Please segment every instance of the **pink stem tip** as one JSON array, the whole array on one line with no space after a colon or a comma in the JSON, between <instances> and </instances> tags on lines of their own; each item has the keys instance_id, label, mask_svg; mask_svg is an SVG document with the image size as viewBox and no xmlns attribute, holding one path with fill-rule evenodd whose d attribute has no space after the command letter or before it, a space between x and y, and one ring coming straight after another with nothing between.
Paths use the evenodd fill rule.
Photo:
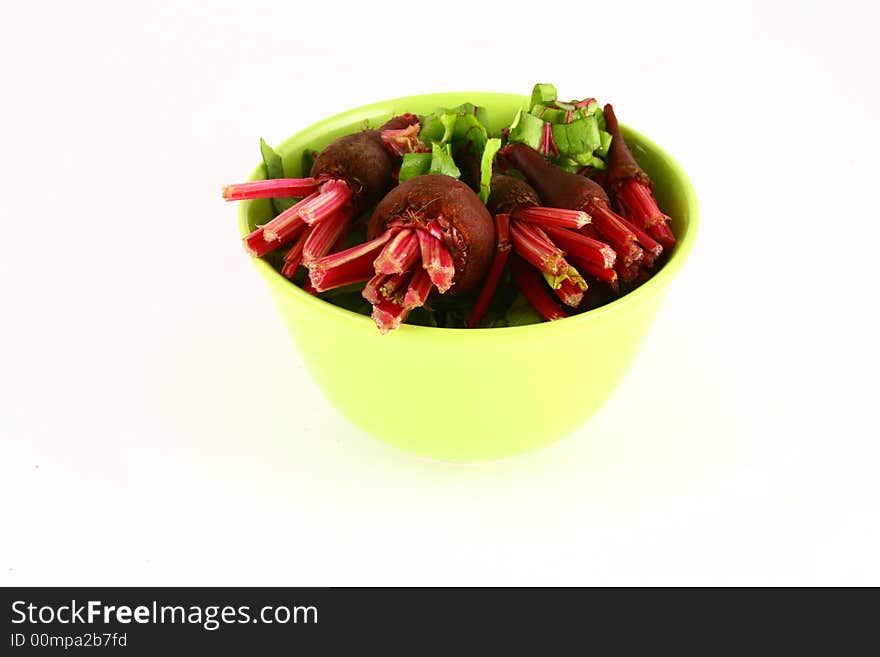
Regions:
<instances>
[{"instance_id":1,"label":"pink stem tip","mask_svg":"<svg viewBox=\"0 0 880 657\"><path fill-rule=\"evenodd\" d=\"M307 224L312 225L333 214L343 207L352 198L352 192L348 185L342 180L327 180L321 187L319 192L300 203L299 213Z\"/></svg>"},{"instance_id":2,"label":"pink stem tip","mask_svg":"<svg viewBox=\"0 0 880 657\"><path fill-rule=\"evenodd\" d=\"M514 250L524 259L545 274L554 277L565 275L568 266L564 259L565 253L554 244L543 230L535 225L514 220L510 226L510 234Z\"/></svg>"},{"instance_id":3,"label":"pink stem tip","mask_svg":"<svg viewBox=\"0 0 880 657\"><path fill-rule=\"evenodd\" d=\"M449 290L453 283L455 274L454 261L447 248L439 238L420 229L417 233L420 249L422 264L432 282L441 294Z\"/></svg>"},{"instance_id":4,"label":"pink stem tip","mask_svg":"<svg viewBox=\"0 0 880 657\"><path fill-rule=\"evenodd\" d=\"M605 243L574 231L570 230L552 227L546 227L546 233L553 242L566 252L569 257L575 257L582 261L591 263L598 267L605 268L612 267L616 259L616 253L612 247Z\"/></svg>"},{"instance_id":5,"label":"pink stem tip","mask_svg":"<svg viewBox=\"0 0 880 657\"><path fill-rule=\"evenodd\" d=\"M382 140L387 149L396 155L401 156L407 153L418 152L430 152L430 149L419 139L420 125L416 123L402 129L390 129L382 130L380 134Z\"/></svg>"},{"instance_id":6,"label":"pink stem tip","mask_svg":"<svg viewBox=\"0 0 880 657\"><path fill-rule=\"evenodd\" d=\"M514 255L511 260L511 273L517 285L536 312L546 321L550 321L568 317L567 313L560 308L548 291L540 274L520 257Z\"/></svg>"},{"instance_id":7,"label":"pink stem tip","mask_svg":"<svg viewBox=\"0 0 880 657\"><path fill-rule=\"evenodd\" d=\"M317 291L322 292L346 285L369 280L375 274L373 262L379 252L395 233L391 229L375 239L343 251L325 256L311 263L309 270L310 281Z\"/></svg>"},{"instance_id":8,"label":"pink stem tip","mask_svg":"<svg viewBox=\"0 0 880 657\"><path fill-rule=\"evenodd\" d=\"M375 273L390 274L402 273L409 270L417 263L419 256L419 240L414 230L408 229L401 231L390 240L374 261Z\"/></svg>"}]
</instances>

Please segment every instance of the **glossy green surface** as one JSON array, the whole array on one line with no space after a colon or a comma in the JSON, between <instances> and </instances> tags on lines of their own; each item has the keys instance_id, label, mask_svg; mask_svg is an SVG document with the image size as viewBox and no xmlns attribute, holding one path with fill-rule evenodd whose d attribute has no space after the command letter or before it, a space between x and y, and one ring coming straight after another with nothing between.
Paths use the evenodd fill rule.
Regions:
<instances>
[{"instance_id":1,"label":"glossy green surface","mask_svg":"<svg viewBox=\"0 0 880 657\"><path fill-rule=\"evenodd\" d=\"M328 399L355 424L382 441L420 455L448 461L494 460L540 447L581 426L613 393L633 360L671 282L680 269L694 242L698 217L697 198L684 172L664 151L638 133L623 126L626 141L655 184L655 193L661 207L671 216L679 244L662 270L639 289L602 308L551 323L499 329L441 329L406 325L383 337L369 317L355 314L318 299L286 280L267 263L254 258L255 266L266 281L280 313L306 365ZM462 92L414 96L375 103L331 117L294 135L278 148L289 176L298 174L301 153L305 147L320 149L335 138L369 125L374 128L395 114L406 112L421 114L468 101L488 109L492 131L508 124L529 98L510 94ZM268 200L240 203L240 230L242 237L272 216ZM262 167L257 167L250 179L263 178Z\"/></svg>"}]
</instances>

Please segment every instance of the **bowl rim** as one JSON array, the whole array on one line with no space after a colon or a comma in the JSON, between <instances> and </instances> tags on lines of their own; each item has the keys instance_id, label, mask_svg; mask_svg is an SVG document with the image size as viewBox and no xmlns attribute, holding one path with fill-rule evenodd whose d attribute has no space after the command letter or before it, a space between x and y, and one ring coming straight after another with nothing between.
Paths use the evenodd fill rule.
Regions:
<instances>
[{"instance_id":1,"label":"bowl rim","mask_svg":"<svg viewBox=\"0 0 880 657\"><path fill-rule=\"evenodd\" d=\"M680 270L691 251L696 238L699 220L698 200L692 184L681 166L669 153L639 131L621 123L621 130L661 158L677 180L687 208L688 219L684 234L678 241L672 254L660 271L636 289L607 304L588 311L557 320L512 327L474 328L445 328L403 324L392 333L403 336L427 334L464 340L485 339L487 335L497 339L507 336L525 337L530 332L539 332L545 337L561 331L580 330L581 326L610 314L623 312L662 290ZM450 104L449 97L454 105L461 98L469 95L519 101L524 104L529 101L529 96L509 93L476 91L417 94L379 101L342 111L299 130L281 143L276 150L284 151L291 142L299 140L305 133L320 133L322 128L333 129L342 119L351 122L363 121L370 114L386 114L399 111L397 106L416 99L425 100L436 98L438 107ZM369 316L353 312L310 294L289 280L262 258L249 258L267 282L287 292L291 298L319 312L326 313L343 321L356 322L375 331L375 324ZM239 232L242 239L250 232L248 224L248 209L252 200L238 203ZM261 162L252 171L247 180L260 180L265 173Z\"/></svg>"}]
</instances>

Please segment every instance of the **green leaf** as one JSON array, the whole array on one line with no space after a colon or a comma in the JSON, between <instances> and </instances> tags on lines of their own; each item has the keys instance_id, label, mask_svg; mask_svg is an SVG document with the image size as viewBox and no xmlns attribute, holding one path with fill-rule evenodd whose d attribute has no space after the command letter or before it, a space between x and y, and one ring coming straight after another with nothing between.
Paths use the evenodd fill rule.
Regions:
<instances>
[{"instance_id":1,"label":"green leaf","mask_svg":"<svg viewBox=\"0 0 880 657\"><path fill-rule=\"evenodd\" d=\"M399 182L403 182L417 176L427 174L431 166L432 158L432 153L405 153L402 160L398 178Z\"/></svg>"},{"instance_id":2,"label":"green leaf","mask_svg":"<svg viewBox=\"0 0 880 657\"><path fill-rule=\"evenodd\" d=\"M431 161L429 173L450 176L455 178L459 178L461 174L452 157L450 144L442 145L435 142L432 145Z\"/></svg>"},{"instance_id":3,"label":"green leaf","mask_svg":"<svg viewBox=\"0 0 880 657\"><path fill-rule=\"evenodd\" d=\"M475 115L478 121L488 130L488 113L485 107L479 106L475 108Z\"/></svg>"},{"instance_id":4,"label":"green leaf","mask_svg":"<svg viewBox=\"0 0 880 657\"><path fill-rule=\"evenodd\" d=\"M523 143L537 150L540 146L543 130L544 121L530 114L519 110L510 127L508 141Z\"/></svg>"},{"instance_id":5,"label":"green leaf","mask_svg":"<svg viewBox=\"0 0 880 657\"><path fill-rule=\"evenodd\" d=\"M311 172L315 160L318 154L318 151L308 149L304 149L301 158L301 166L300 170L303 177L309 176Z\"/></svg>"},{"instance_id":6,"label":"green leaf","mask_svg":"<svg viewBox=\"0 0 880 657\"><path fill-rule=\"evenodd\" d=\"M596 151L598 155L604 158L608 153L608 152L612 138L611 134L603 130L599 130L600 144Z\"/></svg>"},{"instance_id":7,"label":"green leaf","mask_svg":"<svg viewBox=\"0 0 880 657\"><path fill-rule=\"evenodd\" d=\"M483 150L481 161L481 172L479 197L484 204L487 202L490 190L490 183L492 175L492 166L496 154L501 147L501 139L493 138L487 141Z\"/></svg>"},{"instance_id":8,"label":"green leaf","mask_svg":"<svg viewBox=\"0 0 880 657\"><path fill-rule=\"evenodd\" d=\"M266 172L266 179L279 179L285 177L283 166L283 162L281 156L261 138L260 141L260 149ZM296 203L296 199L286 198L271 198L271 203L276 214L279 214Z\"/></svg>"},{"instance_id":9,"label":"green leaf","mask_svg":"<svg viewBox=\"0 0 880 657\"><path fill-rule=\"evenodd\" d=\"M473 143L474 153L481 153L485 146L488 136L485 128L473 114L459 114L455 122L452 140L453 142L467 141Z\"/></svg>"},{"instance_id":10,"label":"green leaf","mask_svg":"<svg viewBox=\"0 0 880 657\"><path fill-rule=\"evenodd\" d=\"M519 294L506 314L507 326L520 326L541 323L542 319L529 303L523 294Z\"/></svg>"},{"instance_id":11,"label":"green leaf","mask_svg":"<svg viewBox=\"0 0 880 657\"><path fill-rule=\"evenodd\" d=\"M557 99L557 95L556 88L551 83L539 83L534 86L531 97L530 108L536 105L548 105Z\"/></svg>"},{"instance_id":12,"label":"green leaf","mask_svg":"<svg viewBox=\"0 0 880 657\"><path fill-rule=\"evenodd\" d=\"M540 118L547 122L555 124L561 124L566 123L567 116L567 112L563 110L548 107L541 105L537 105L531 109L530 114L531 114Z\"/></svg>"},{"instance_id":13,"label":"green leaf","mask_svg":"<svg viewBox=\"0 0 880 657\"><path fill-rule=\"evenodd\" d=\"M569 124L558 124L552 126L552 130L554 141L561 154L576 156L580 154L591 154L600 144L600 136L595 117L591 116L574 121Z\"/></svg>"}]
</instances>

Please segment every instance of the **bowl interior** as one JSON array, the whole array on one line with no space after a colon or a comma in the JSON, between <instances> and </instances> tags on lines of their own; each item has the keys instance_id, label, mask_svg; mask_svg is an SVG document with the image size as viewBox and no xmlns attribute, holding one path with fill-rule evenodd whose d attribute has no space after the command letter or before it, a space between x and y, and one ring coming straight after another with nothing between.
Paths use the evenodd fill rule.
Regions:
<instances>
[{"instance_id":1,"label":"bowl interior","mask_svg":"<svg viewBox=\"0 0 880 657\"><path fill-rule=\"evenodd\" d=\"M275 148L283 160L286 174L294 178L309 173L301 171L301 157L305 149L319 150L340 136L359 130L377 127L394 115L409 112L421 115L431 113L439 107L451 107L468 101L487 109L490 132L495 132L510 124L517 111L528 106L529 98L521 95L483 92L451 92L405 97L383 101L350 110L318 122L294 135ZM637 160L654 182L654 192L660 206L672 219L672 226L678 241L669 259L660 271L642 286L605 306L551 323L561 325L584 319L626 303L635 303L640 295L648 293L653 287L663 285L677 272L690 250L696 235L697 203L695 193L684 171L667 153L643 135L625 125L620 125L625 139ZM268 199L240 203L240 230L242 237L273 217L272 209ZM278 278L275 282L287 285L293 294L301 294L306 303L319 302L339 312L372 324L369 318L343 309L309 295L283 277L265 261L255 261L263 276ZM519 331L548 324L462 331L457 329L436 329L406 325L400 329L411 330L448 331L473 335L486 332ZM265 177L264 166L258 165L248 180L257 180Z\"/></svg>"}]
</instances>

